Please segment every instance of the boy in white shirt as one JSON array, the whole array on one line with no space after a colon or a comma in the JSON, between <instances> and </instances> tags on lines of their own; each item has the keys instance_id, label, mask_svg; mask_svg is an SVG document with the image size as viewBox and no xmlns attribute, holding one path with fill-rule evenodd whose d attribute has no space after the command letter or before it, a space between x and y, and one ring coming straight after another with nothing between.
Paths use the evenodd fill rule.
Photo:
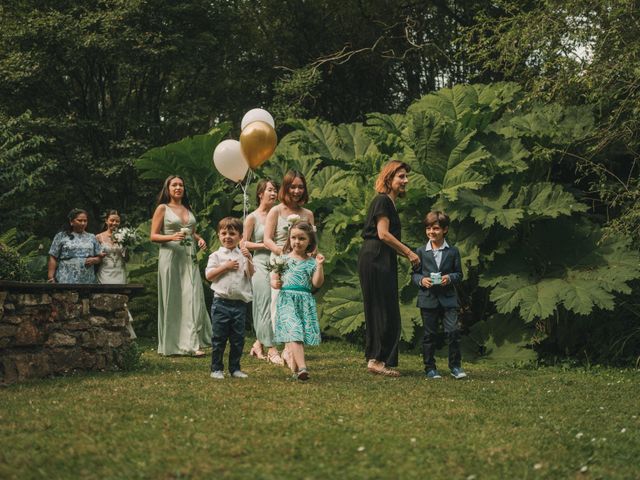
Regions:
<instances>
[{"instance_id":1,"label":"boy in white shirt","mask_svg":"<svg viewBox=\"0 0 640 480\"><path fill-rule=\"evenodd\" d=\"M240 220L232 217L226 217L219 221L217 232L222 246L209 256L208 263L205 272L205 278L211 282L211 288L214 292L214 298L211 308L212 330L212 350L211 377L215 379L224 379L223 357L226 344L228 339L230 345L229 358L229 371L234 378L247 378L247 374L240 369L240 360L244 345L244 335L248 304L252 299L251 276L255 273L250 253L245 248L245 254L238 247L242 237L243 225Z\"/></svg>"}]
</instances>

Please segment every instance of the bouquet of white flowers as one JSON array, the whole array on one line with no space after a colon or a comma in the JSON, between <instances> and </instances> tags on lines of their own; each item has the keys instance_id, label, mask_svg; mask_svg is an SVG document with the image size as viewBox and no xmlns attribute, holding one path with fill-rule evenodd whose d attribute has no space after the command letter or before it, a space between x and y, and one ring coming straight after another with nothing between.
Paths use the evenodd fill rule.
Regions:
<instances>
[{"instance_id":1,"label":"bouquet of white flowers","mask_svg":"<svg viewBox=\"0 0 640 480\"><path fill-rule=\"evenodd\" d=\"M180 244L186 246L191 246L192 244L191 229L187 227L182 227L180 230L181 233L185 235L184 239L180 241Z\"/></svg>"},{"instance_id":2,"label":"bouquet of white flowers","mask_svg":"<svg viewBox=\"0 0 640 480\"><path fill-rule=\"evenodd\" d=\"M112 241L117 244L125 248L133 246L140 243L140 236L137 230L133 228L127 227L121 227L112 233Z\"/></svg>"},{"instance_id":3,"label":"bouquet of white flowers","mask_svg":"<svg viewBox=\"0 0 640 480\"><path fill-rule=\"evenodd\" d=\"M275 257L266 267L268 272L277 274L281 276L285 273L288 268L287 260L280 257Z\"/></svg>"}]
</instances>

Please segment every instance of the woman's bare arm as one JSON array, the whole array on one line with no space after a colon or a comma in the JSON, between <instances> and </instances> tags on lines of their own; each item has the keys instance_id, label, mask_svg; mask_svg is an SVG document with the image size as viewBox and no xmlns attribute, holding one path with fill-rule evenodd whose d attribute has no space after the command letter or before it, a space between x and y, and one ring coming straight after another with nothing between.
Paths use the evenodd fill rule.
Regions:
<instances>
[{"instance_id":1,"label":"woman's bare arm","mask_svg":"<svg viewBox=\"0 0 640 480\"><path fill-rule=\"evenodd\" d=\"M243 228L243 238L242 245L246 248L250 250L257 250L266 248L264 243L258 242L252 242L251 240L255 226L255 219L253 215L248 215L245 221Z\"/></svg>"},{"instance_id":2,"label":"woman's bare arm","mask_svg":"<svg viewBox=\"0 0 640 480\"><path fill-rule=\"evenodd\" d=\"M266 219L265 224L264 237L263 242L265 247L272 252L277 255L282 255L282 247L277 246L273 238L276 230L279 212L279 208L274 206L269 212Z\"/></svg>"},{"instance_id":3,"label":"woman's bare arm","mask_svg":"<svg viewBox=\"0 0 640 480\"><path fill-rule=\"evenodd\" d=\"M412 250L397 239L389 230L389 217L378 217L377 224L376 223L378 238L395 250L399 254L405 257L410 261L412 265L417 265L420 261L417 255Z\"/></svg>"}]
</instances>

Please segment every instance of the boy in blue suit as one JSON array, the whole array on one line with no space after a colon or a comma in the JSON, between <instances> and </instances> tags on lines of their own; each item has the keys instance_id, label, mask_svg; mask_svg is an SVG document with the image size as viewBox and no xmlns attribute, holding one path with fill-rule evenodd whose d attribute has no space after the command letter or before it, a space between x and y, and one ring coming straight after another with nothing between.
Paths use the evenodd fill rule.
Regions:
<instances>
[{"instance_id":1,"label":"boy in blue suit","mask_svg":"<svg viewBox=\"0 0 640 480\"><path fill-rule=\"evenodd\" d=\"M417 299L417 305L420 309L424 327L423 348L423 356L426 377L430 379L441 378L436 366L434 355L438 322L442 316L449 352L448 361L452 376L458 380L467 376L461 367L460 334L458 323L458 313L459 303L454 286L463 279L459 249L448 244L445 239L450 221L448 215L439 211L431 211L425 216L426 235L428 240L426 245L415 250L422 263L413 269L412 280L420 288Z\"/></svg>"}]
</instances>

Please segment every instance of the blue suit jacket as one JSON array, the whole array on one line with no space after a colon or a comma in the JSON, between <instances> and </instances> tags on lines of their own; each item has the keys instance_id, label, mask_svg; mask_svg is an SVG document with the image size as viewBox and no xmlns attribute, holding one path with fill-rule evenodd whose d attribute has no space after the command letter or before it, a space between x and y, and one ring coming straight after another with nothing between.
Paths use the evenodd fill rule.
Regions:
<instances>
[{"instance_id":1,"label":"blue suit jacket","mask_svg":"<svg viewBox=\"0 0 640 480\"><path fill-rule=\"evenodd\" d=\"M417 299L417 306L420 308L437 308L441 306L445 308L455 308L459 306L459 303L454 285L462 281L463 277L461 262L461 257L459 251L456 247L452 246L443 250L440 268L437 267L432 251L426 251L426 245L415 250L421 261L420 265L413 268L412 281L420 288ZM420 282L425 277L429 277L430 273L435 273L439 272L443 275L449 275L451 283L445 286L439 285L433 286L428 289L421 286Z\"/></svg>"}]
</instances>

